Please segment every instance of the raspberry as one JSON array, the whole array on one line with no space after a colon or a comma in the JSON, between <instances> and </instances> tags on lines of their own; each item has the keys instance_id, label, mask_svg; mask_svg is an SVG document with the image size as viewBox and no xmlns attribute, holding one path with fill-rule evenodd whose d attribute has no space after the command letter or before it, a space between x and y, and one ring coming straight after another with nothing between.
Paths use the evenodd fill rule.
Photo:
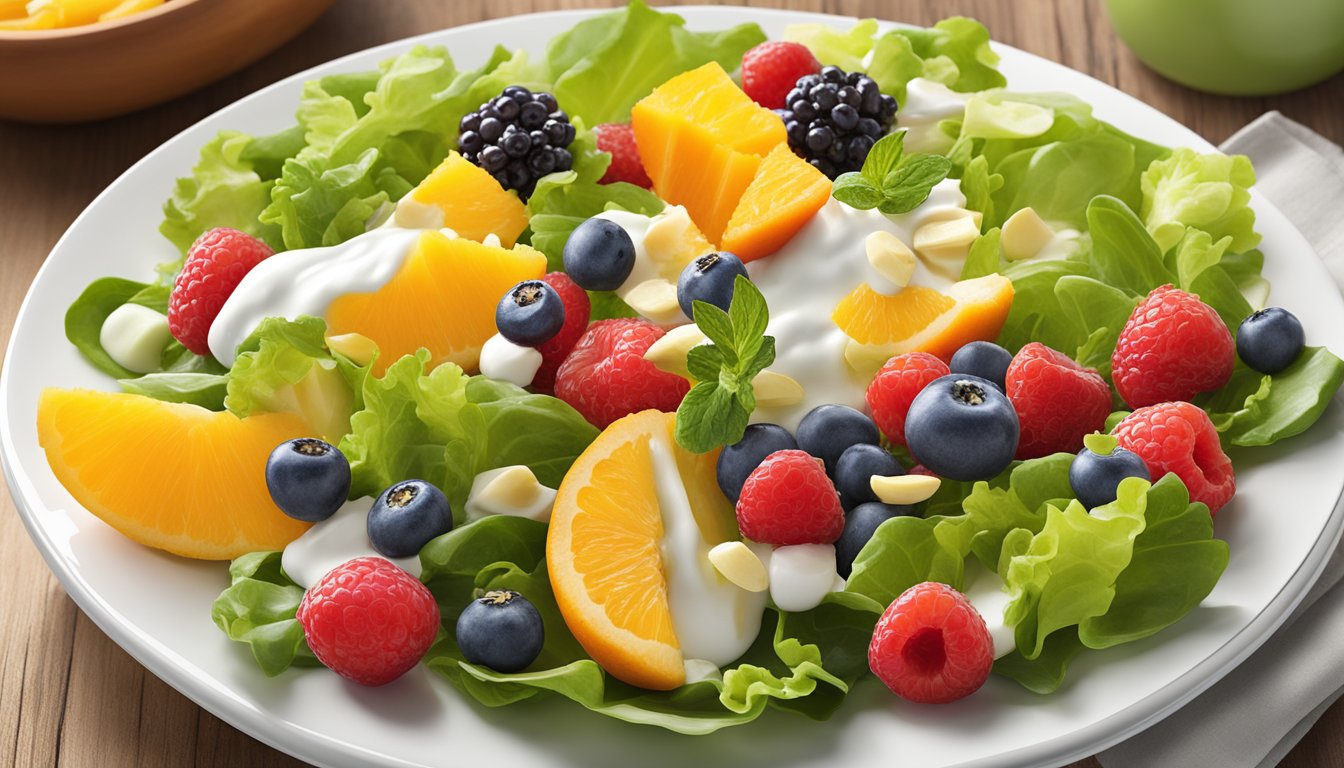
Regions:
<instances>
[{"instance_id":1,"label":"raspberry","mask_svg":"<svg viewBox=\"0 0 1344 768\"><path fill-rule=\"evenodd\" d=\"M927 384L940 377L949 373L949 365L930 353L916 352L893 357L885 363L867 389L866 398L874 421L885 436L894 444L905 445L904 424L911 403Z\"/></svg>"},{"instance_id":2,"label":"raspberry","mask_svg":"<svg viewBox=\"0 0 1344 768\"><path fill-rule=\"evenodd\" d=\"M744 484L736 506L736 515L741 533L752 540L777 546L833 543L844 530L844 515L837 491L825 471L820 460L801 450L789 449L769 454L748 477Z\"/></svg>"},{"instance_id":3,"label":"raspberry","mask_svg":"<svg viewBox=\"0 0 1344 768\"><path fill-rule=\"evenodd\" d=\"M993 642L983 618L962 593L944 584L926 581L908 589L887 608L876 624L868 653L870 669L899 697L918 703L947 703L964 697L979 689L987 679L993 664Z\"/></svg>"},{"instance_id":4,"label":"raspberry","mask_svg":"<svg viewBox=\"0 0 1344 768\"><path fill-rule=\"evenodd\" d=\"M608 123L601 124L595 129L597 150L612 154L611 163L598 183L607 184L617 182L626 182L648 189L652 189L652 183L645 170L637 150L635 137L631 125Z\"/></svg>"},{"instance_id":5,"label":"raspberry","mask_svg":"<svg viewBox=\"0 0 1344 768\"><path fill-rule=\"evenodd\" d=\"M647 409L674 412L689 389L689 382L682 377L662 371L642 357L648 348L666 333L663 329L642 319L605 319L592 324L556 372L555 395L573 407L591 423L602 429L623 416Z\"/></svg>"},{"instance_id":6,"label":"raspberry","mask_svg":"<svg viewBox=\"0 0 1344 768\"><path fill-rule=\"evenodd\" d=\"M1232 463L1223 451L1214 425L1203 410L1187 402L1176 401L1139 408L1120 422L1114 431L1120 446L1138 454L1144 461L1154 482L1170 471L1185 484L1193 501L1201 502L1208 506L1211 514L1217 513L1235 494L1235 478Z\"/></svg>"},{"instance_id":7,"label":"raspberry","mask_svg":"<svg viewBox=\"0 0 1344 768\"><path fill-rule=\"evenodd\" d=\"M1005 378L1006 392L1019 417L1020 435L1015 459L1037 458L1058 452L1075 453L1083 447L1083 436L1102 429L1111 410L1111 391L1105 381L1095 370L1083 368L1067 356L1036 341L1023 347L1012 360Z\"/></svg>"},{"instance_id":8,"label":"raspberry","mask_svg":"<svg viewBox=\"0 0 1344 768\"><path fill-rule=\"evenodd\" d=\"M1172 400L1189 400L1198 394L1220 388L1231 376L1235 359L1235 346L1231 333L1218 314L1194 295L1165 284L1154 290L1135 309L1121 332L1112 360L1112 375L1117 391L1127 404L1135 408Z\"/></svg>"},{"instance_id":9,"label":"raspberry","mask_svg":"<svg viewBox=\"0 0 1344 768\"><path fill-rule=\"evenodd\" d=\"M168 317L171 334L190 351L198 355L209 355L208 336L210 327L226 301L246 274L257 264L274 253L270 247L258 239L236 229L220 227L205 231L190 247L169 299Z\"/></svg>"},{"instance_id":10,"label":"raspberry","mask_svg":"<svg viewBox=\"0 0 1344 768\"><path fill-rule=\"evenodd\" d=\"M916 464L909 469L906 474L911 475L920 475L924 476L937 477L937 475L922 464Z\"/></svg>"},{"instance_id":11,"label":"raspberry","mask_svg":"<svg viewBox=\"0 0 1344 768\"><path fill-rule=\"evenodd\" d=\"M821 64L807 47L795 42L765 42L754 47L744 54L741 65L741 75L743 91L758 104L769 109L783 109L786 105L785 97L801 77L819 72Z\"/></svg>"},{"instance_id":12,"label":"raspberry","mask_svg":"<svg viewBox=\"0 0 1344 768\"><path fill-rule=\"evenodd\" d=\"M591 312L591 304L588 294L563 272L554 272L543 275L542 280L557 291L565 308L565 321L559 332L549 340L537 347L544 359L533 379L531 387L538 392L549 393L553 390L557 371L575 345L587 329Z\"/></svg>"},{"instance_id":13,"label":"raspberry","mask_svg":"<svg viewBox=\"0 0 1344 768\"><path fill-rule=\"evenodd\" d=\"M331 570L306 592L297 610L297 618L303 629L309 646L320 661L341 676L363 685L376 686L391 682L415 666L433 643L440 624L440 613L433 596L425 585L394 564L380 557L361 557L349 561Z\"/></svg>"}]
</instances>

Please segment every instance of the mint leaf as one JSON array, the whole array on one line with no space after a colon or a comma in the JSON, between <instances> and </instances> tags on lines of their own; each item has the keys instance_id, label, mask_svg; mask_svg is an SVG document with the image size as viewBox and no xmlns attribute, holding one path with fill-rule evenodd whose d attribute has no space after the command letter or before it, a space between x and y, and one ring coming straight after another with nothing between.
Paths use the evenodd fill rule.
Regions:
<instances>
[{"instance_id":1,"label":"mint leaf","mask_svg":"<svg viewBox=\"0 0 1344 768\"><path fill-rule=\"evenodd\" d=\"M882 183L883 202L878 206L883 213L898 214L913 210L927 199L933 187L947 177L952 168L951 161L941 155L919 154L906 157L897 168L886 175Z\"/></svg>"},{"instance_id":2,"label":"mint leaf","mask_svg":"<svg viewBox=\"0 0 1344 768\"><path fill-rule=\"evenodd\" d=\"M760 291L747 278L740 276L735 281L733 297L727 312L713 305L699 301L693 303L693 319L712 344L693 347L687 354L687 369L697 381L678 408L675 434L677 442L688 451L703 453L719 446L734 443L741 439L756 404L752 382L755 376L771 364L775 357L774 338L764 335L769 319L768 305Z\"/></svg>"},{"instance_id":3,"label":"mint leaf","mask_svg":"<svg viewBox=\"0 0 1344 768\"><path fill-rule=\"evenodd\" d=\"M886 177L899 166L904 153L903 146L905 131L901 130L887 135L878 140L870 150L861 170L861 176L870 182L874 188L881 188Z\"/></svg>"},{"instance_id":4,"label":"mint leaf","mask_svg":"<svg viewBox=\"0 0 1344 768\"><path fill-rule=\"evenodd\" d=\"M883 201L883 195L879 187L871 180L861 173L855 172L848 172L837 178L833 186L833 197L841 202L858 209L867 210L877 207Z\"/></svg>"}]
</instances>

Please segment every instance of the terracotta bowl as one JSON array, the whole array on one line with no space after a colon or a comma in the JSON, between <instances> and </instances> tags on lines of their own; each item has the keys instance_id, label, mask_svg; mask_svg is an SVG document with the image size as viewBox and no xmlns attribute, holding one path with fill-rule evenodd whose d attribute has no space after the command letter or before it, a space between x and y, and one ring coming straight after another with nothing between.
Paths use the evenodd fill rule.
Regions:
<instances>
[{"instance_id":1,"label":"terracotta bowl","mask_svg":"<svg viewBox=\"0 0 1344 768\"><path fill-rule=\"evenodd\" d=\"M50 123L83 121L116 116L166 101L234 72L262 57L308 27L334 0L168 0L162 6L122 19L66 29L37 31L0 31L0 119Z\"/></svg>"}]
</instances>

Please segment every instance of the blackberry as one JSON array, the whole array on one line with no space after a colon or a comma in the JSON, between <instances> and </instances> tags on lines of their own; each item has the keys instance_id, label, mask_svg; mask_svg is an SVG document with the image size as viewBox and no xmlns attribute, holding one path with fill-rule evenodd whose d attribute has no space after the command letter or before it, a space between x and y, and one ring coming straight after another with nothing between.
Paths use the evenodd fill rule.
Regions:
<instances>
[{"instance_id":1,"label":"blackberry","mask_svg":"<svg viewBox=\"0 0 1344 768\"><path fill-rule=\"evenodd\" d=\"M882 93L875 81L859 72L846 72L835 66L825 66L819 73L802 76L785 98L785 109L776 110L785 123L789 147L832 180L844 172L859 170L873 145L892 125L897 109L896 98Z\"/></svg>"},{"instance_id":2,"label":"blackberry","mask_svg":"<svg viewBox=\"0 0 1344 768\"><path fill-rule=\"evenodd\" d=\"M513 85L505 88L500 95L485 102L476 110L463 116L459 124L458 148L465 159L489 172L504 188L516 190L525 201L534 190L537 180L550 173L571 170L573 157L567 148L575 138L576 130L552 94L545 92L534 93L521 86Z\"/></svg>"}]
</instances>

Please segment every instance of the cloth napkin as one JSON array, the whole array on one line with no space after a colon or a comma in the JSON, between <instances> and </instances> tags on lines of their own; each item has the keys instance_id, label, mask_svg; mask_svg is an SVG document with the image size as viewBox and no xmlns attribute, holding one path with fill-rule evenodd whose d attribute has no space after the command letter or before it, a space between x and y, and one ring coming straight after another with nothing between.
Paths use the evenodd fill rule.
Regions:
<instances>
[{"instance_id":1,"label":"cloth napkin","mask_svg":"<svg viewBox=\"0 0 1344 768\"><path fill-rule=\"evenodd\" d=\"M1344 691L1344 585L1344 542L1333 555L1320 578L1284 626L1252 656L1217 683L1165 720L1097 756L1104 768L1270 768L1278 763ZM1269 198L1309 240L1344 291L1344 149L1277 112L1269 112L1239 131L1220 147L1225 153L1249 155L1257 172L1257 189Z\"/></svg>"}]
</instances>

